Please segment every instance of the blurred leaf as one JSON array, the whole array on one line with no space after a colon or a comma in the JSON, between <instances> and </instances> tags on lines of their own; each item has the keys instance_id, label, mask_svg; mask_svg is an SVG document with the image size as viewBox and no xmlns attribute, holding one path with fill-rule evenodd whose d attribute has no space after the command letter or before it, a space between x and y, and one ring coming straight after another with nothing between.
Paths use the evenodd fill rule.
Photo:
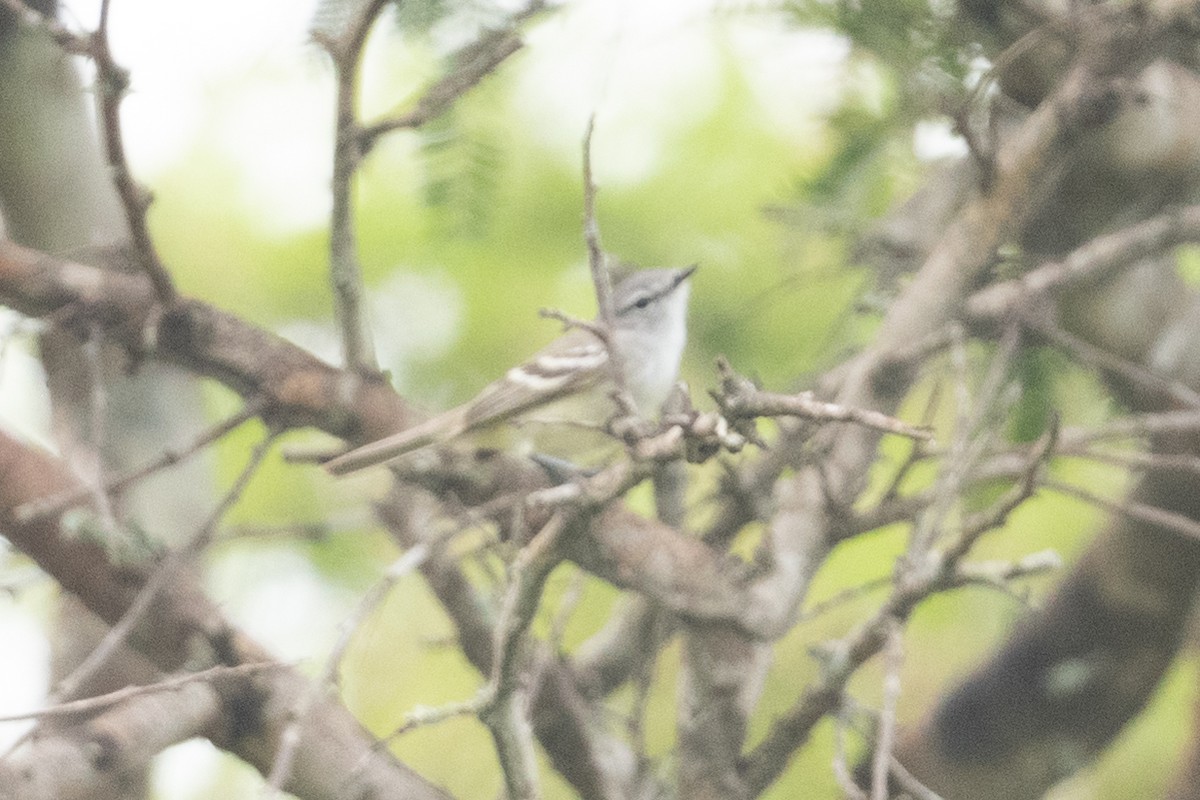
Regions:
<instances>
[{"instance_id":1,"label":"blurred leaf","mask_svg":"<svg viewBox=\"0 0 1200 800\"><path fill-rule=\"evenodd\" d=\"M424 189L425 202L437 213L438 220L450 237L480 238L485 234L496 199L498 184L504 179L504 154L497 142L495 129L487 126L473 125L462 119L462 115L451 112L422 128L422 147L426 170Z\"/></svg>"},{"instance_id":2,"label":"blurred leaf","mask_svg":"<svg viewBox=\"0 0 1200 800\"><path fill-rule=\"evenodd\" d=\"M1015 365L1015 376L1020 388L1020 394L1009 418L1009 439L1015 442L1024 443L1035 441L1044 433L1055 411L1056 377L1066 365L1061 355L1044 348L1025 347L1018 352Z\"/></svg>"}]
</instances>

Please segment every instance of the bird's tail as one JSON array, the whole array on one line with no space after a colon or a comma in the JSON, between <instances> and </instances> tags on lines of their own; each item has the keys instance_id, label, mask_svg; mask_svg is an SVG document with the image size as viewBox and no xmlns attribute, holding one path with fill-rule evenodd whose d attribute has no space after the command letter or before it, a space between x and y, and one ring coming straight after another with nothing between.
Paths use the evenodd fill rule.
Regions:
<instances>
[{"instance_id":1,"label":"bird's tail","mask_svg":"<svg viewBox=\"0 0 1200 800\"><path fill-rule=\"evenodd\" d=\"M450 439L464 432L466 426L462 414L456 409L436 416L390 436L354 449L327 461L323 465L331 474L340 476L381 464L413 451Z\"/></svg>"}]
</instances>

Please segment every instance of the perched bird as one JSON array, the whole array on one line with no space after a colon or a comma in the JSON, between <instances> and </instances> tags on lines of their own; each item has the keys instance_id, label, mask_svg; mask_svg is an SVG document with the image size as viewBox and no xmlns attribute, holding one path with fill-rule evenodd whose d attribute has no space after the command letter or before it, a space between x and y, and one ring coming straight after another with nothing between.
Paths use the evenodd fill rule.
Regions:
<instances>
[{"instance_id":1,"label":"perched bird","mask_svg":"<svg viewBox=\"0 0 1200 800\"><path fill-rule=\"evenodd\" d=\"M550 405L565 409L568 415L557 422L601 425L612 413L613 372L607 347L594 333L575 327L483 389L474 399L393 435L342 454L324 463L327 470L338 476L389 461L411 451L514 420L538 422L529 415ZM661 268L635 271L614 285L612 300L614 318L611 340L618 353L623 382L641 414L656 413L676 381L686 338L686 313L693 266L679 269Z\"/></svg>"}]
</instances>

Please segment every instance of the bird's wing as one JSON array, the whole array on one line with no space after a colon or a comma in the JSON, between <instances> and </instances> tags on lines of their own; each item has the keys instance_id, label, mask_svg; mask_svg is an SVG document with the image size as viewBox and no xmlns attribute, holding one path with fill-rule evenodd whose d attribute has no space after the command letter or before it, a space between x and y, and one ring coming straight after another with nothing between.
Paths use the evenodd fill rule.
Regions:
<instances>
[{"instance_id":1,"label":"bird's wing","mask_svg":"<svg viewBox=\"0 0 1200 800\"><path fill-rule=\"evenodd\" d=\"M593 335L585 331L575 330L558 339L524 363L510 369L505 376L489 385L465 407L463 432L502 421L565 396L584 389L606 376L609 360L606 346Z\"/></svg>"},{"instance_id":2,"label":"bird's wing","mask_svg":"<svg viewBox=\"0 0 1200 800\"><path fill-rule=\"evenodd\" d=\"M411 451L453 438L469 431L502 421L582 389L604 377L608 368L607 348L592 334L576 329L553 342L528 361L509 370L504 377L485 387L475 399L390 436L349 451L324 463L324 467L334 475L343 475L389 461Z\"/></svg>"}]
</instances>

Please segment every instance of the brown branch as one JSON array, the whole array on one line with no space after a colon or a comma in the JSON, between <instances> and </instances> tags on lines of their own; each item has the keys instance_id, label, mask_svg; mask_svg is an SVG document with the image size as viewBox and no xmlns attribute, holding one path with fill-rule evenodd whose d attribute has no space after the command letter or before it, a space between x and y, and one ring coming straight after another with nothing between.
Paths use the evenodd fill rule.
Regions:
<instances>
[{"instance_id":1,"label":"brown branch","mask_svg":"<svg viewBox=\"0 0 1200 800\"><path fill-rule=\"evenodd\" d=\"M23 24L44 31L65 52L75 55L88 55L91 51L91 41L88 37L77 34L71 31L55 18L42 13L21 0L0 0Z\"/></svg>"},{"instance_id":2,"label":"brown branch","mask_svg":"<svg viewBox=\"0 0 1200 800\"><path fill-rule=\"evenodd\" d=\"M76 720L56 719L53 725L26 740L0 760L0 786L8 798L128 797L130 780L146 775L154 757L169 746L200 736L219 723L223 710L219 685L222 680L247 681L253 679L243 671L202 681L187 681L167 691L138 692L93 714Z\"/></svg>"},{"instance_id":3,"label":"brown branch","mask_svg":"<svg viewBox=\"0 0 1200 800\"><path fill-rule=\"evenodd\" d=\"M586 536L571 537L563 546L564 555L585 570L621 588L633 589L687 619L738 625L746 602L735 563L697 540L661 523L642 517L614 503L595 518Z\"/></svg>"},{"instance_id":4,"label":"brown branch","mask_svg":"<svg viewBox=\"0 0 1200 800\"><path fill-rule=\"evenodd\" d=\"M275 437L270 434L255 448L245 467L212 513L181 547L171 553L157 566L128 606L92 651L55 689L55 698L72 699L80 687L84 685L107 664L149 613L158 596L200 553L210 541L221 519L240 498L250 479L259 467Z\"/></svg>"},{"instance_id":5,"label":"brown branch","mask_svg":"<svg viewBox=\"0 0 1200 800\"><path fill-rule=\"evenodd\" d=\"M215 681L225 677L244 676L260 671L280 669L285 666L279 663L266 662L245 664L237 666L215 666L196 672L180 674L148 685L129 686L103 694L51 705L34 711L0 716L0 723L35 719L39 720L88 714L144 695L175 690L190 683Z\"/></svg>"},{"instance_id":6,"label":"brown branch","mask_svg":"<svg viewBox=\"0 0 1200 800\"><path fill-rule=\"evenodd\" d=\"M146 213L152 199L149 193L134 179L126 157L120 118L120 105L129 87L129 73L114 62L109 45L108 22L111 0L102 0L98 27L92 37L90 54L96 66L97 102L105 156L125 214L137 263L152 284L159 302L167 306L171 305L178 295L173 280L160 259L148 229Z\"/></svg>"},{"instance_id":7,"label":"brown branch","mask_svg":"<svg viewBox=\"0 0 1200 800\"><path fill-rule=\"evenodd\" d=\"M634 795L632 787L637 776L624 768L637 764L627 745L594 724L599 708L581 689L573 672L565 668L557 656L536 645L529 656L529 674L536 676L530 687L531 708L535 733L556 769L573 785L581 796L603 800L623 800ZM489 605L463 571L459 563L444 547L435 546L420 568L430 588L456 626L459 646L466 659L482 674L491 675L496 633ZM393 496L377 507L381 518L405 548L421 544L427 523L425 506L411 489L393 486ZM479 698L446 710L456 714L461 709L477 710Z\"/></svg>"},{"instance_id":8,"label":"brown branch","mask_svg":"<svg viewBox=\"0 0 1200 800\"><path fill-rule=\"evenodd\" d=\"M277 796L293 769L294 761L299 756L302 730L317 707L323 694L336 684L336 678L343 659L355 635L365 621L386 598L398 581L417 567L428 555L428 547L418 546L407 551L386 570L384 576L363 597L352 615L341 624L339 635L320 674L311 684L309 690L289 713L291 720L280 736L280 744L270 771L267 776L267 794Z\"/></svg>"},{"instance_id":9,"label":"brown branch","mask_svg":"<svg viewBox=\"0 0 1200 800\"><path fill-rule=\"evenodd\" d=\"M998 247L1015 239L1028 215L1053 189L1066 164L1066 156L1076 138L1104 125L1113 106L1114 82L1135 73L1161 52L1162 41L1123 10L1099 21L1079 59L1055 85L1055 91L1018 126L996 151L994 179L988 191L965 205L897 299L891 303L871 345L839 374L838 404L892 414L920 375L912 363L899 357L915 342L925 342L962 314L963 304L987 275ZM839 426L820 430L813 441L803 429L776 442L777 460L799 468L776 491L776 505L762 541L769 568L757 577L747 596L752 599L745 613L756 629L781 635L790 629L813 576L833 545L838 518L857 503L878 452L880 433L860 426ZM793 720L802 734L781 750L749 759L749 782L752 793L758 793L777 778L794 749L836 700L837 687L824 683L812 691L830 694L806 709L818 712L810 721ZM806 466L813 451L826 454L818 466Z\"/></svg>"},{"instance_id":10,"label":"brown branch","mask_svg":"<svg viewBox=\"0 0 1200 800\"><path fill-rule=\"evenodd\" d=\"M1036 480L1053 448L1055 435L1046 435L1028 457L1022 478L988 510L965 522L957 537L928 566L901 572L888 599L875 615L848 637L837 644L827 661L821 681L807 689L795 705L774 722L767 738L742 759L741 770L751 796L757 795L769 785L797 747L805 742L818 722L837 708L846 683L859 667L885 647L892 626L896 620L905 622L919 603L934 593L950 590L959 585L958 565L983 533L1003 523L1015 508L1031 496L1037 484Z\"/></svg>"},{"instance_id":11,"label":"brown branch","mask_svg":"<svg viewBox=\"0 0 1200 800\"><path fill-rule=\"evenodd\" d=\"M1200 241L1200 205L1192 205L1166 212L1118 231L1100 235L1077 248L1062 259L1044 264L1018 278L989 286L973 294L965 303L965 310L969 318L982 322L1009 319L1032 299L1075 286L1099 281L1147 257L1158 254L1178 245Z\"/></svg>"},{"instance_id":12,"label":"brown branch","mask_svg":"<svg viewBox=\"0 0 1200 800\"><path fill-rule=\"evenodd\" d=\"M12 510L37 498L70 490L76 483L65 464L0 432L0 531L68 591L72 592L103 620L114 624L126 613L151 578L150 567L116 563L98 541L65 531L56 518L20 523L12 516ZM323 698L311 726L322 734L303 738L294 773L284 788L300 797L327 800L346 795L432 800L446 796L384 752L373 752L374 739L334 700ZM176 671L185 663L206 662L230 666L276 661L260 646L231 625L186 572L162 587L141 625L136 626L127 640L164 672ZM215 743L245 760L265 774L269 771L286 721L282 712L294 706L311 683L294 669L282 667L265 674L226 677L212 682L222 704L221 719L228 724L208 733Z\"/></svg>"},{"instance_id":13,"label":"brown branch","mask_svg":"<svg viewBox=\"0 0 1200 800\"><path fill-rule=\"evenodd\" d=\"M330 39L313 33L329 54L336 73L336 116L332 187L332 207L330 225L330 277L336 316L341 328L344 362L347 369L362 376L378 372L369 326L363 307L363 283L353 226L352 181L363 156L356 113L360 59L368 33L385 6L387 0L366 0L339 37Z\"/></svg>"},{"instance_id":14,"label":"brown branch","mask_svg":"<svg viewBox=\"0 0 1200 800\"><path fill-rule=\"evenodd\" d=\"M264 411L264 403L251 401L235 414L204 431L186 445L166 449L157 457L149 462L112 477L104 482L103 491L108 494L121 490L162 470L178 464L196 454L202 449L223 437ZM87 502L91 494L87 489L80 489L43 499L16 509L15 516L20 522L27 523L39 518L60 514L67 509Z\"/></svg>"},{"instance_id":15,"label":"brown branch","mask_svg":"<svg viewBox=\"0 0 1200 800\"><path fill-rule=\"evenodd\" d=\"M69 328L96 320L103 324L109 340L126 348L134 360L153 358L219 381L252 403L264 403L263 418L282 428L313 426L354 442L373 440L411 424L414 414L387 384L379 378L363 378L332 367L301 348L230 313L196 300L181 298L165 313L160 313L147 277L102 270L52 256L0 239L0 302L30 317L53 318Z\"/></svg>"},{"instance_id":16,"label":"brown branch","mask_svg":"<svg viewBox=\"0 0 1200 800\"><path fill-rule=\"evenodd\" d=\"M546 579L561 559L560 546L569 527L562 513L555 513L517 555L510 568L510 581L497 622L490 679L482 694L484 698L479 717L488 728L495 744L509 797L513 800L533 800L539 796L536 762L532 742L532 729L524 711L519 682L528 631L539 606Z\"/></svg>"},{"instance_id":17,"label":"brown branch","mask_svg":"<svg viewBox=\"0 0 1200 800\"><path fill-rule=\"evenodd\" d=\"M749 381L736 374L724 358L719 358L716 364L722 380L722 389L711 393L725 415L731 422L758 417L790 416L820 422L850 422L883 432L895 434L922 441L932 441L933 436L930 429L912 425L896 418L870 409L856 408L818 400L812 392L786 395L759 390Z\"/></svg>"}]
</instances>

